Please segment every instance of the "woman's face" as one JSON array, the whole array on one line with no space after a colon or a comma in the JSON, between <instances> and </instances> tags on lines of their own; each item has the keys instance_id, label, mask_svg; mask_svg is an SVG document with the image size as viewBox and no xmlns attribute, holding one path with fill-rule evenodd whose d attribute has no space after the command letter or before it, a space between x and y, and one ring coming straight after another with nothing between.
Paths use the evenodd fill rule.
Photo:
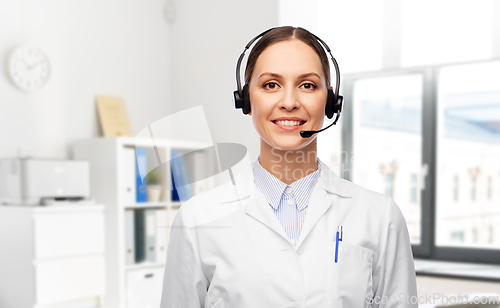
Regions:
<instances>
[{"instance_id":1,"label":"woman's face","mask_svg":"<svg viewBox=\"0 0 500 308\"><path fill-rule=\"evenodd\" d=\"M320 58L312 48L301 41L296 39L276 43L268 47L261 53L256 62L249 86L249 90L251 105L251 113L255 128L264 141L273 148L281 150L297 150L303 148L312 142L317 137L303 138L299 135L301 130L319 130L322 126L324 119L327 94L326 82L321 63Z\"/></svg>"}]
</instances>

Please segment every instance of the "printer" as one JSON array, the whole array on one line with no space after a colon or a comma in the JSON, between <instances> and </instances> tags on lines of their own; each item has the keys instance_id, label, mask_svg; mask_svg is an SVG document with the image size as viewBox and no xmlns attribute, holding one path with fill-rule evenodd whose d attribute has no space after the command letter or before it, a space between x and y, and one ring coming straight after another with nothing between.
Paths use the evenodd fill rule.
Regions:
<instances>
[{"instance_id":1,"label":"printer","mask_svg":"<svg viewBox=\"0 0 500 308\"><path fill-rule=\"evenodd\" d=\"M29 205L48 205L58 203L78 202L88 200L89 196L89 165L88 161L65 160L34 158L14 158L12 159L0 159L0 204Z\"/></svg>"}]
</instances>

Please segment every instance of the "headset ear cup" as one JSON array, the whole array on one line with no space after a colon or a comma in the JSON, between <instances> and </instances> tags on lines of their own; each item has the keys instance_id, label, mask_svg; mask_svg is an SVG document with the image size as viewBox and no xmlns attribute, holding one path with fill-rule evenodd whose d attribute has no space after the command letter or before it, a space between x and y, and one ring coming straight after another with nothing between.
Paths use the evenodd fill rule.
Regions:
<instances>
[{"instance_id":1,"label":"headset ear cup","mask_svg":"<svg viewBox=\"0 0 500 308\"><path fill-rule=\"evenodd\" d=\"M240 96L240 92L237 90L233 92L233 100L234 106L237 110L238 109L243 107L243 100Z\"/></svg>"},{"instance_id":2,"label":"headset ear cup","mask_svg":"<svg viewBox=\"0 0 500 308\"><path fill-rule=\"evenodd\" d=\"M335 107L336 111L336 112L340 113L342 110L343 100L343 96L341 96L339 95L337 99L337 103Z\"/></svg>"},{"instance_id":3,"label":"headset ear cup","mask_svg":"<svg viewBox=\"0 0 500 308\"><path fill-rule=\"evenodd\" d=\"M243 112L244 114L248 114L251 110L251 107L249 95L248 84L245 84L242 91L243 97Z\"/></svg>"},{"instance_id":4,"label":"headset ear cup","mask_svg":"<svg viewBox=\"0 0 500 308\"><path fill-rule=\"evenodd\" d=\"M335 101L334 103L335 97L336 96L334 93L332 89L328 89L327 102L326 101L325 112L326 116L330 119L332 118L335 111Z\"/></svg>"}]
</instances>

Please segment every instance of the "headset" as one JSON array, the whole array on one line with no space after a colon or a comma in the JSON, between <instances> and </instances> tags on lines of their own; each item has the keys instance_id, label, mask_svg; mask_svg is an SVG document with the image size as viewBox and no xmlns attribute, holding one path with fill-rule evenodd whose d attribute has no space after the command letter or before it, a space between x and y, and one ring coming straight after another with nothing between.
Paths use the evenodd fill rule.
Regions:
<instances>
[{"instance_id":1,"label":"headset","mask_svg":"<svg viewBox=\"0 0 500 308\"><path fill-rule=\"evenodd\" d=\"M343 96L339 95L340 81L340 74L337 62L333 56L330 49L326 43L314 34L312 34L323 46L330 55L336 71L336 84L335 91L328 89L327 101L325 108L325 113L330 120L336 112L336 118L332 124L325 128L317 131L301 131L300 134L303 138L307 138L328 128L337 123L342 109ZM245 84L241 89L240 72L241 63L246 52L255 41L277 27L274 27L263 32L252 39L245 47L242 53L239 57L236 68L236 74L237 90L233 92L233 101L236 109L241 108L244 114L249 114L251 107L249 96L248 84Z\"/></svg>"}]
</instances>

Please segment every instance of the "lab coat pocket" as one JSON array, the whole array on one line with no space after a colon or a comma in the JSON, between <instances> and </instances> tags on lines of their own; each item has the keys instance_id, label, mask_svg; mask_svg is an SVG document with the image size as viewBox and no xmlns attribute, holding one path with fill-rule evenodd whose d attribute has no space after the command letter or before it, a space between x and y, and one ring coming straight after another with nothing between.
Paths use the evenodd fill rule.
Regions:
<instances>
[{"instance_id":1,"label":"lab coat pocket","mask_svg":"<svg viewBox=\"0 0 500 308\"><path fill-rule=\"evenodd\" d=\"M335 252L336 244L334 240L328 244L328 273L327 277L328 299L328 303L327 307L338 307L337 300L341 299L343 304L347 307L367 307L366 298L371 298L372 290L372 265L374 252L367 248L344 241L339 242L337 263L335 263Z\"/></svg>"}]
</instances>

